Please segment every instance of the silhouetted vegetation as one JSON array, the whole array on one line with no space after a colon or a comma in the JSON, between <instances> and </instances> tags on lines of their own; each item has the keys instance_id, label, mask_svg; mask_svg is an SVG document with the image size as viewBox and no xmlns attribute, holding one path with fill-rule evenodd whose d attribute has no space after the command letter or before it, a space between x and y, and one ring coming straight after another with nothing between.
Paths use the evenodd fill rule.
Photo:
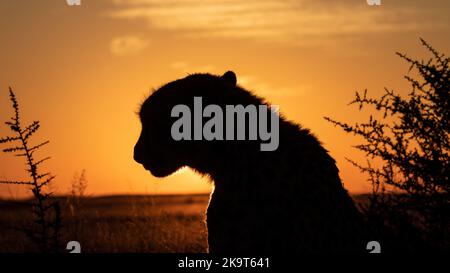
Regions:
<instances>
[{"instance_id":1,"label":"silhouetted vegetation","mask_svg":"<svg viewBox=\"0 0 450 273\"><path fill-rule=\"evenodd\" d=\"M433 55L427 60L415 60L402 53L396 54L411 65L408 74L404 77L411 84L411 90L405 97L391 90L385 89L385 94L379 98L369 98L366 89L363 93L357 92L356 97L350 104L359 106L360 110L368 106L373 106L379 116L370 115L368 122L351 125L326 117L327 120L349 133L363 138L363 143L354 146L368 157L366 166L349 159L352 164L368 175L373 191L368 205L363 208L374 233L389 242L396 241L395 248L410 251L450 251L449 225L450 209L449 189L450 165L449 155L450 149L450 91L449 58L437 51L421 38L422 45ZM415 76L409 75L413 71Z\"/></svg>"},{"instance_id":2,"label":"silhouetted vegetation","mask_svg":"<svg viewBox=\"0 0 450 273\"><path fill-rule=\"evenodd\" d=\"M85 196L86 198L86 191L88 183L86 172L87 171L83 169L80 174L77 172L75 173L71 182L71 186L70 193L67 197L67 203L70 211L70 215L73 216L82 208L82 203Z\"/></svg>"},{"instance_id":3,"label":"silhouetted vegetation","mask_svg":"<svg viewBox=\"0 0 450 273\"><path fill-rule=\"evenodd\" d=\"M40 127L39 121L35 121L30 125L26 127L22 126L20 118L19 105L15 95L11 88L9 90L10 99L14 110L14 114L10 121L5 122L12 132L12 136L8 136L0 139L0 144L6 143L14 145L2 150L6 153L12 153L16 156L25 158L27 166L26 171L30 175L30 180L26 181L0 181L0 184L9 184L29 186L34 198L31 207L33 218L33 223L19 228L21 231L25 232L29 239L36 243L40 251L45 252L58 252L59 248L59 239L61 224L61 215L59 203L55 201L50 200L52 194L45 192L44 188L50 184L55 177L48 172L41 172L39 168L41 164L51 157L47 157L37 160L35 158L35 153L43 146L49 143L49 141L45 141L37 145L30 144L30 138L37 132Z\"/></svg>"}]
</instances>

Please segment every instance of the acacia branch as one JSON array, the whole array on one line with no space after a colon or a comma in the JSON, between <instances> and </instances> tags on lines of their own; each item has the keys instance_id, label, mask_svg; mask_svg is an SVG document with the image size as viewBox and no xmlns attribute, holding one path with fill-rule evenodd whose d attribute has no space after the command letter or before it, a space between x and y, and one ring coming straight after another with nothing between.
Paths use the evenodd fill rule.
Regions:
<instances>
[{"instance_id":1,"label":"acacia branch","mask_svg":"<svg viewBox=\"0 0 450 273\"><path fill-rule=\"evenodd\" d=\"M0 180L0 184L8 184L23 185L33 185L33 183L28 181L14 181L2 180L1 182Z\"/></svg>"}]
</instances>

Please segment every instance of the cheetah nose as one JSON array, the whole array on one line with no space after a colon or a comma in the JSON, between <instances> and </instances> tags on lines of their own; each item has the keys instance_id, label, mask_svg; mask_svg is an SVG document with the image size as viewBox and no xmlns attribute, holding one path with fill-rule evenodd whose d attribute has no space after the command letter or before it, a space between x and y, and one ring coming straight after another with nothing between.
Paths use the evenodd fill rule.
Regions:
<instances>
[{"instance_id":1,"label":"cheetah nose","mask_svg":"<svg viewBox=\"0 0 450 273\"><path fill-rule=\"evenodd\" d=\"M142 164L142 162L143 164L142 153L140 153L138 148L137 145L134 148L134 153L133 157L136 162Z\"/></svg>"}]
</instances>

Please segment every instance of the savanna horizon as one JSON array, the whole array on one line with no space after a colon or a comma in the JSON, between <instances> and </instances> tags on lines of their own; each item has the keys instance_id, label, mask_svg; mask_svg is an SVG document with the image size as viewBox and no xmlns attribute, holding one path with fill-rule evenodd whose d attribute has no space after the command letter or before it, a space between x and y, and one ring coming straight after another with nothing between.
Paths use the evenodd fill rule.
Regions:
<instances>
[{"instance_id":1,"label":"savanna horizon","mask_svg":"<svg viewBox=\"0 0 450 273\"><path fill-rule=\"evenodd\" d=\"M176 255L126 255L146 259L142 267L207 270L224 266L213 259L223 256L264 258L267 263L260 269L273 269L283 264L302 268L304 254L337 254L355 258L362 254L372 257L405 254L449 253L450 247L450 121L450 57L450 1L391 0L188 0L49 0L31 1L1 0L0 5L0 237L0 253L172 253ZM40 257L23 264L45 268L64 268L55 265L55 258ZM96 259L95 262L115 267L120 258ZM251 263L240 269L258 269Z\"/></svg>"},{"instance_id":2,"label":"savanna horizon","mask_svg":"<svg viewBox=\"0 0 450 273\"><path fill-rule=\"evenodd\" d=\"M121 1L83 1L82 6L70 7L63 1L41 1L37 3L3 2L0 6L2 13L0 29L6 41L0 45L0 61L4 64L0 70L0 120L6 120L11 112L7 94L8 86L13 88L21 104L24 121L39 120L42 127L36 138L51 140L44 153L52 157L45 167L57 176L52 190L58 195L68 194L73 175L86 169L88 184L87 193L94 196L134 194L160 195L210 193L211 185L206 179L185 168L166 178L155 178L133 160L133 147L139 134L140 124L134 113L151 90L190 73L204 72L219 74L232 69L238 76L238 84L280 107L280 112L288 119L312 130L337 163L344 186L352 194L370 193L371 187L365 176L344 159L349 158L364 163L365 157L350 147L358 142L324 120L325 115L344 120L364 120L366 115L348 107L355 91L367 89L375 96L382 93L384 86L402 93L408 92L407 83L401 79L408 68L394 53L398 51L419 57L425 55L417 41L422 36L444 52L449 50L448 20L444 13L449 4L440 0L429 6L418 1L384 2L382 7L370 7L363 1L349 1L330 4L323 1L287 2L266 1L259 3L252 1L187 6L180 1L152 9L146 1L137 1L134 6ZM19 180L26 178L22 160L2 153L0 157L0 179ZM0 198L26 198L29 194L26 188L0 185ZM186 14L181 21L174 20L182 10ZM1 136L8 128L1 124Z\"/></svg>"}]
</instances>

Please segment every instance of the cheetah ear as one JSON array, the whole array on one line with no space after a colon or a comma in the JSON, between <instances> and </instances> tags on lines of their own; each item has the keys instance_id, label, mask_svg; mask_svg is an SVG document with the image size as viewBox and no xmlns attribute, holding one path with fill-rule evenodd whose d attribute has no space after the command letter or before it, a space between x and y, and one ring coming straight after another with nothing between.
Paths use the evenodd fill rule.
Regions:
<instances>
[{"instance_id":1,"label":"cheetah ear","mask_svg":"<svg viewBox=\"0 0 450 273\"><path fill-rule=\"evenodd\" d=\"M228 71L222 75L221 78L226 82L234 86L237 84L237 79L236 74L232 71Z\"/></svg>"}]
</instances>

